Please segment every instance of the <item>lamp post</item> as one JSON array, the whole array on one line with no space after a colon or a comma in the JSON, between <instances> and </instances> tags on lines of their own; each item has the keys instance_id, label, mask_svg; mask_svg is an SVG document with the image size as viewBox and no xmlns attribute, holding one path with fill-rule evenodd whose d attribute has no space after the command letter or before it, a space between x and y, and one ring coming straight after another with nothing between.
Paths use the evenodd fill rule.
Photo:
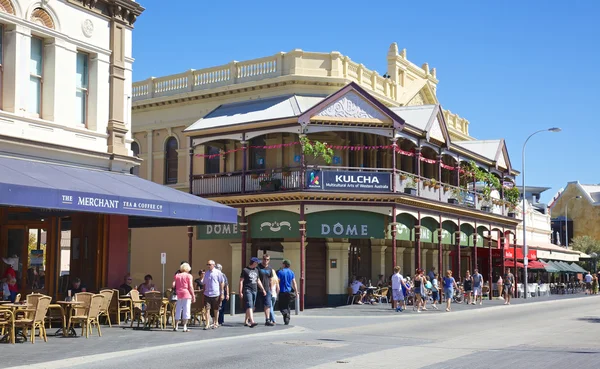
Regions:
<instances>
[{"instance_id":1,"label":"lamp post","mask_svg":"<svg viewBox=\"0 0 600 369\"><path fill-rule=\"evenodd\" d=\"M568 205L571 200L576 199L580 199L583 197L578 195L573 198L571 198L566 201L565 208L565 226L566 238L565 243L567 250L569 246L568 227Z\"/></svg>"},{"instance_id":2,"label":"lamp post","mask_svg":"<svg viewBox=\"0 0 600 369\"><path fill-rule=\"evenodd\" d=\"M524 298L527 299L528 293L528 273L527 269L528 265L528 249L526 239L526 213L525 174L525 149L528 142L533 136L539 133L548 131L551 132L560 132L562 129L554 127L555 128L551 128L537 131L528 136L523 145L522 152L522 197L523 201L522 210L523 243L524 271ZM516 255L514 255L515 259L516 262Z\"/></svg>"}]
</instances>

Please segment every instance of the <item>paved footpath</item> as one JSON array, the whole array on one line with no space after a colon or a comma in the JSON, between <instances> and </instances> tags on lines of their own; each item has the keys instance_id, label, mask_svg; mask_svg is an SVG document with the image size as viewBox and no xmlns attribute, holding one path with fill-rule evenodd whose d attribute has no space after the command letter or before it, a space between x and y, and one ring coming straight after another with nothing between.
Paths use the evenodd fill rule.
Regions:
<instances>
[{"instance_id":1,"label":"paved footpath","mask_svg":"<svg viewBox=\"0 0 600 369\"><path fill-rule=\"evenodd\" d=\"M272 368L371 368L385 366L396 368L557 368L571 366L580 369L600 367L600 348L597 344L600 319L600 296L568 295L514 301L511 306L504 306L501 301L485 301L483 306L453 305L453 312L436 311L395 313L386 305L355 305L336 308L312 309L292 318L292 325L271 327L259 326L253 329L243 327L241 314L229 319L228 326L209 331L194 328L190 333L166 331L142 331L119 328L103 328L103 337L77 338L49 337L49 343L0 345L0 367L55 368L161 368L177 366L198 367L243 368L257 366Z\"/></svg>"}]
</instances>

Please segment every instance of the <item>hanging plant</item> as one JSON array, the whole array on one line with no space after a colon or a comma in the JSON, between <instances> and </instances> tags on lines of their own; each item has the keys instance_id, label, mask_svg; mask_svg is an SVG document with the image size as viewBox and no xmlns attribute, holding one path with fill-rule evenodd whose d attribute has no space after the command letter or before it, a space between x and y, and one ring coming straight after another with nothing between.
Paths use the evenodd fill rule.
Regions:
<instances>
[{"instance_id":1,"label":"hanging plant","mask_svg":"<svg viewBox=\"0 0 600 369\"><path fill-rule=\"evenodd\" d=\"M331 164L334 155L334 151L325 143L318 141L313 141L309 140L306 136L300 136L300 141L304 155L309 155L316 159L322 158L326 164Z\"/></svg>"},{"instance_id":2,"label":"hanging plant","mask_svg":"<svg viewBox=\"0 0 600 369\"><path fill-rule=\"evenodd\" d=\"M516 208L519 203L520 199L520 193L517 187L516 186L511 188L506 188L504 191L504 196L505 200L509 203L509 207L512 211Z\"/></svg>"}]
</instances>

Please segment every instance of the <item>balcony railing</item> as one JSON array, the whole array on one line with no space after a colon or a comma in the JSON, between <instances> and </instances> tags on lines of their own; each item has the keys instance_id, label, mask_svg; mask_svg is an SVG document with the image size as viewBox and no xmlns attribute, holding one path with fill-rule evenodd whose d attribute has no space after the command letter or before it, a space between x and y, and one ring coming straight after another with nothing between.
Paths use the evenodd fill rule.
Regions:
<instances>
[{"instance_id":1,"label":"balcony railing","mask_svg":"<svg viewBox=\"0 0 600 369\"><path fill-rule=\"evenodd\" d=\"M210 196L291 191L319 191L369 193L385 193L394 192L445 203L449 203L501 215L509 215L508 202L498 199L483 201L483 193L437 181L410 173L398 170L394 176L391 169L375 168L330 167L322 166L317 169L308 168L304 177L300 168L250 170L245 173L239 172L196 175L193 179L192 188L193 194L201 196ZM333 180L346 181L349 187L338 184L328 187L327 183ZM318 177L315 183L311 182L314 177Z\"/></svg>"}]
</instances>

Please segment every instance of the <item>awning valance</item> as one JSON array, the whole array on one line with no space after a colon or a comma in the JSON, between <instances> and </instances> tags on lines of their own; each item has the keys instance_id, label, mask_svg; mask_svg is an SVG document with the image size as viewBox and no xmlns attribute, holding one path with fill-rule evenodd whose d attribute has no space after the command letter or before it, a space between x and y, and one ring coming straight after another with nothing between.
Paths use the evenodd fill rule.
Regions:
<instances>
[{"instance_id":1,"label":"awning valance","mask_svg":"<svg viewBox=\"0 0 600 369\"><path fill-rule=\"evenodd\" d=\"M14 206L38 209L50 209L71 212L88 212L106 214L126 215L130 217L130 227L142 227L203 224L208 223L237 223L237 210L199 197L128 174L8 157L0 157L0 206Z\"/></svg>"},{"instance_id":2,"label":"awning valance","mask_svg":"<svg viewBox=\"0 0 600 369\"><path fill-rule=\"evenodd\" d=\"M574 263L571 263L570 266L573 270L575 270L579 273L587 273L587 270L586 270L579 265Z\"/></svg>"}]
</instances>

